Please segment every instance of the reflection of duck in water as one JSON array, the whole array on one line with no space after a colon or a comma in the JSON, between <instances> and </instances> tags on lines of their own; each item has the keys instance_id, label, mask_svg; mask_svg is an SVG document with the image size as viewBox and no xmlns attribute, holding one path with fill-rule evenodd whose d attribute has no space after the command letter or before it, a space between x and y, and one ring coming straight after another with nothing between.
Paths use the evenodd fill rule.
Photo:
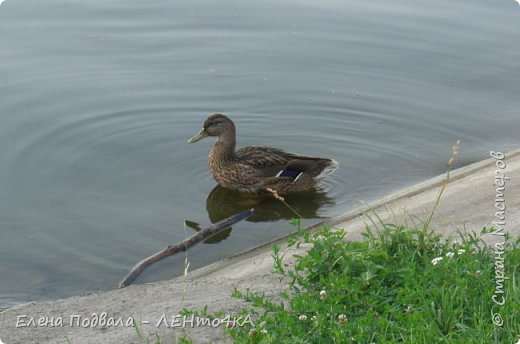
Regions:
<instances>
[{"instance_id":1,"label":"reflection of duck in water","mask_svg":"<svg viewBox=\"0 0 520 344\"><path fill-rule=\"evenodd\" d=\"M238 191L227 189L217 184L209 194L206 201L206 209L211 223L215 223L251 207L250 201L255 203L254 207L255 211L253 215L245 221L254 222L262 222L294 219L296 210L304 219L316 219L321 218L318 211L322 206L334 204L334 200L327 196L326 192L322 190L313 190L296 194L285 196L285 201L290 204L292 209L285 206L280 206L280 202L272 197L263 197L252 199L244 198ZM231 233L232 228L228 228L204 241L204 243L209 244L217 243L227 238ZM186 221L185 224L196 231L200 231L201 227L198 223L193 221Z\"/></svg>"},{"instance_id":2,"label":"reflection of duck in water","mask_svg":"<svg viewBox=\"0 0 520 344\"><path fill-rule=\"evenodd\" d=\"M264 194L270 189L275 191L279 194L285 194L310 190L321 180L336 169L338 163L334 160L323 158L304 156L286 152L277 148L257 146L248 146L235 151L236 141L236 131L234 123L227 117L221 114L213 114L205 122L202 130L187 142L194 143L208 136L216 136L217 140L208 156L208 166L216 181L223 187L252 194Z\"/></svg>"},{"instance_id":3,"label":"reflection of duck in water","mask_svg":"<svg viewBox=\"0 0 520 344\"><path fill-rule=\"evenodd\" d=\"M322 190L313 190L297 194L284 196L285 201L294 209L281 205L279 201L272 197L259 198L255 199L255 213L245 221L256 222L275 221L284 219L289 220L295 218L295 211L306 219L315 219L320 218L318 211L322 206L334 204L333 199L327 196L326 192ZM206 202L206 208L210 221L213 223L217 222L234 214L250 208L249 202L245 202L238 191L227 189L217 185L208 196Z\"/></svg>"}]
</instances>

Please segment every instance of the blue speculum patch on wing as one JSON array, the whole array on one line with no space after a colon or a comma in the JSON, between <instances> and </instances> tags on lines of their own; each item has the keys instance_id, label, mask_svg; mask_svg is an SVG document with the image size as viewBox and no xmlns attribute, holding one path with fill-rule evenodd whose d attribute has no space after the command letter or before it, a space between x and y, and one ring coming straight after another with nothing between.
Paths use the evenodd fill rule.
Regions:
<instances>
[{"instance_id":1,"label":"blue speculum patch on wing","mask_svg":"<svg viewBox=\"0 0 520 344\"><path fill-rule=\"evenodd\" d=\"M291 170L282 170L275 176L278 177L289 177L293 179L293 182L297 180L303 173L303 172Z\"/></svg>"}]
</instances>

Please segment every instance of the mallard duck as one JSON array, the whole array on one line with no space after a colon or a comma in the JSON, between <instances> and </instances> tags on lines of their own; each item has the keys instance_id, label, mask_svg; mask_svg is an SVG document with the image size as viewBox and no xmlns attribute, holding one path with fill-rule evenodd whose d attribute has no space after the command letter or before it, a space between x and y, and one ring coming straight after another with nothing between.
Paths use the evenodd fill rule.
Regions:
<instances>
[{"instance_id":1,"label":"mallard duck","mask_svg":"<svg viewBox=\"0 0 520 344\"><path fill-rule=\"evenodd\" d=\"M287 152L277 148L260 146L250 146L235 150L236 144L236 130L233 121L228 117L222 114L213 114L207 118L201 131L187 141L190 143L195 143L209 136L216 136L217 140L208 156L208 166L215 180L223 187L253 194L262 194L275 191L280 195L308 190L314 187L318 182L331 173L337 168L337 162L333 159L305 156Z\"/></svg>"}]
</instances>

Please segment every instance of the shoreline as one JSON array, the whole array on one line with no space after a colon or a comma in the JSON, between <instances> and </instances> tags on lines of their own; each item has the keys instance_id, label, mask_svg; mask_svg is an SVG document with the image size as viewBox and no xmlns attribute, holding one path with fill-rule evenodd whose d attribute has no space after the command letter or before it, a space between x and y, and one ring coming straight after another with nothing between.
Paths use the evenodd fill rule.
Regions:
<instances>
[{"instance_id":1,"label":"shoreline","mask_svg":"<svg viewBox=\"0 0 520 344\"><path fill-rule=\"evenodd\" d=\"M273 295L286 288L278 279L269 273L272 269L271 246L278 243L288 256L304 250L288 249L283 245L288 236L284 236L193 271L187 275L164 281L130 286L126 288L88 294L50 301L17 305L0 311L0 337L6 344L19 343L140 343L133 327L118 326L108 327L92 327L72 326L65 320L63 326L51 326L50 318L67 320L74 316L90 317L94 314L99 315L104 312L114 317L141 319L140 327L142 333L157 334L167 342L185 334L195 342L209 342L218 343L226 340L223 329L207 327L193 328L170 328L156 325L163 315L172 316L178 314L183 308L202 310L206 304L211 312L223 309L227 315L240 309L240 302L231 298L231 292L236 288L243 290L248 288ZM451 171L449 182L430 226L446 236L456 234L457 230L478 231L485 226L491 226L495 213L495 181L496 159L491 158ZM319 223L307 229L312 231L326 225L347 230L349 240L360 240L366 224L371 222L365 215L377 214L383 221L397 223L408 219L408 214L424 218L431 210L440 186L444 178L443 174L352 210L344 214ZM513 216L520 213L520 198L511 196L520 193L520 148L506 153L504 173L509 177L505 186L505 197L508 215L506 229L512 236L520 236L520 218ZM22 315L36 319L47 319L47 326L16 327L18 318ZM491 242L500 238L490 235L485 239Z\"/></svg>"}]
</instances>

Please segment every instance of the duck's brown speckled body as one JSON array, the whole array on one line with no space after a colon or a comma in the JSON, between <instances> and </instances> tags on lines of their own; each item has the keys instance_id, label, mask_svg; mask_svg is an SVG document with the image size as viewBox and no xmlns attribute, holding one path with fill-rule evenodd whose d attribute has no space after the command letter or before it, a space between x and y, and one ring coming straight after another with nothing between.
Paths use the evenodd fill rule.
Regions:
<instances>
[{"instance_id":1,"label":"duck's brown speckled body","mask_svg":"<svg viewBox=\"0 0 520 344\"><path fill-rule=\"evenodd\" d=\"M227 117L221 114L213 114L205 121L203 129L187 142L191 143L196 142L208 136L214 136L218 138L211 151L208 158L208 166L215 179L221 186L249 193L258 194L266 193L270 189L282 194L309 190L319 181L336 169L337 161L330 159L304 156L286 152L277 148L258 146L248 146L235 151L236 143L236 131L234 123Z\"/></svg>"}]
</instances>

